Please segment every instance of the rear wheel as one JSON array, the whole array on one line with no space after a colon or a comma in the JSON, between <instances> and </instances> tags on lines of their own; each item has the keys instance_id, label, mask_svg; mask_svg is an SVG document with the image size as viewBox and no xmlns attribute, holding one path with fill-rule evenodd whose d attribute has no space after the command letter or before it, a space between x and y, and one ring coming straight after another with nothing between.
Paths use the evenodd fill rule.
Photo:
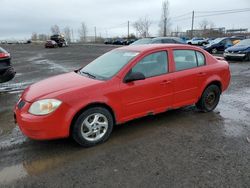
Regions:
<instances>
[{"instance_id":1,"label":"rear wheel","mask_svg":"<svg viewBox=\"0 0 250 188\"><path fill-rule=\"evenodd\" d=\"M209 85L204 91L200 99L196 104L197 108L204 112L209 112L215 109L219 102L221 92L219 87L216 85Z\"/></svg>"},{"instance_id":2,"label":"rear wheel","mask_svg":"<svg viewBox=\"0 0 250 188\"><path fill-rule=\"evenodd\" d=\"M93 107L83 112L77 119L73 125L72 135L74 140L81 145L85 147L90 147L104 142L109 138L111 133L113 129L114 122L113 117L110 112L106 109L101 107Z\"/></svg>"}]
</instances>

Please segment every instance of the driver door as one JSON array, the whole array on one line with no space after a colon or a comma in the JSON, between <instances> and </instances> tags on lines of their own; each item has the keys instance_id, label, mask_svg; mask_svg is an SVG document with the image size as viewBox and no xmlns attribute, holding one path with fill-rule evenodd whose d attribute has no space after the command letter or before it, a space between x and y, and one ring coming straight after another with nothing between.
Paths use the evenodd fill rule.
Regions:
<instances>
[{"instance_id":1,"label":"driver door","mask_svg":"<svg viewBox=\"0 0 250 188\"><path fill-rule=\"evenodd\" d=\"M168 60L166 51L162 51L160 52L156 52L146 56L142 59L130 70L128 74L132 72L140 72L145 75L145 80L139 80L126 83L121 83L120 87L121 99L124 121L136 118L150 114L159 113L171 108L172 104L173 85L172 82L172 75L168 74Z\"/></svg>"}]
</instances>

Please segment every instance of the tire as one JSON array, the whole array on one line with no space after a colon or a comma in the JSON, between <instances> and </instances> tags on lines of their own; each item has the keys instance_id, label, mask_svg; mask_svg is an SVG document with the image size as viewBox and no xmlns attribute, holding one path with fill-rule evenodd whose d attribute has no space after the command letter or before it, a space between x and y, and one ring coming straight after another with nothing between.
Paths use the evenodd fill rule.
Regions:
<instances>
[{"instance_id":1,"label":"tire","mask_svg":"<svg viewBox=\"0 0 250 188\"><path fill-rule=\"evenodd\" d=\"M250 61L250 53L247 53L243 60L244 61Z\"/></svg>"},{"instance_id":2,"label":"tire","mask_svg":"<svg viewBox=\"0 0 250 188\"><path fill-rule=\"evenodd\" d=\"M79 144L84 147L91 147L98 144L105 142L110 136L113 129L114 123L114 119L112 115L107 109L100 107L95 107L88 109L78 116L78 117L73 125L72 130L72 136L75 141Z\"/></svg>"},{"instance_id":3,"label":"tire","mask_svg":"<svg viewBox=\"0 0 250 188\"><path fill-rule=\"evenodd\" d=\"M204 91L201 97L197 103L196 102L196 107L203 112L209 112L214 110L218 104L220 99L220 95L221 93L220 88L216 85L209 85Z\"/></svg>"},{"instance_id":4,"label":"tire","mask_svg":"<svg viewBox=\"0 0 250 188\"><path fill-rule=\"evenodd\" d=\"M8 81L12 80L15 76L16 72L15 72L13 67L10 67L10 68L6 70L3 74L0 75L0 83L8 82Z\"/></svg>"},{"instance_id":5,"label":"tire","mask_svg":"<svg viewBox=\"0 0 250 188\"><path fill-rule=\"evenodd\" d=\"M217 54L218 50L215 48L214 47L211 51L212 54Z\"/></svg>"}]
</instances>

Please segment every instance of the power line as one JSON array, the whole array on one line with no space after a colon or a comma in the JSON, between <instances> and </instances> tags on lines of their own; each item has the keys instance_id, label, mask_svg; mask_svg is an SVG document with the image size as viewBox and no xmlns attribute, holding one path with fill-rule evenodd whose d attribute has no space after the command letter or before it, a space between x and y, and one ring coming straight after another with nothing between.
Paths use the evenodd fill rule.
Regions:
<instances>
[{"instance_id":1,"label":"power line","mask_svg":"<svg viewBox=\"0 0 250 188\"><path fill-rule=\"evenodd\" d=\"M208 14L204 15L196 16L196 18L203 17L207 17L221 15L229 14L238 13L246 12L250 11L250 9L245 10L239 11L224 12L212 14Z\"/></svg>"},{"instance_id":2,"label":"power line","mask_svg":"<svg viewBox=\"0 0 250 188\"><path fill-rule=\"evenodd\" d=\"M213 13L226 12L230 12L234 11L232 12L237 11L242 11L249 10L250 8L244 8L242 9L237 9L223 10L208 11L196 11L194 12L202 14L205 13Z\"/></svg>"}]
</instances>

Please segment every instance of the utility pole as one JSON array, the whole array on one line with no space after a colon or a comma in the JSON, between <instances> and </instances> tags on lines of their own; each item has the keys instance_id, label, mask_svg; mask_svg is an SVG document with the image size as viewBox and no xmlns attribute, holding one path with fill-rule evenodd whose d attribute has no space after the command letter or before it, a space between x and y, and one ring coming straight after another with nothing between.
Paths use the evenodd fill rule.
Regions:
<instances>
[{"instance_id":1,"label":"utility pole","mask_svg":"<svg viewBox=\"0 0 250 188\"><path fill-rule=\"evenodd\" d=\"M193 33L194 19L194 11L192 11L192 20L191 33L191 38L193 38Z\"/></svg>"},{"instance_id":2,"label":"utility pole","mask_svg":"<svg viewBox=\"0 0 250 188\"><path fill-rule=\"evenodd\" d=\"M128 20L128 34L127 38L129 39L129 25L130 27L129 23L130 24Z\"/></svg>"},{"instance_id":3,"label":"utility pole","mask_svg":"<svg viewBox=\"0 0 250 188\"><path fill-rule=\"evenodd\" d=\"M96 42L96 25L94 28L95 35L95 39L94 37L95 40L95 44Z\"/></svg>"},{"instance_id":4,"label":"utility pole","mask_svg":"<svg viewBox=\"0 0 250 188\"><path fill-rule=\"evenodd\" d=\"M73 29L71 29L72 41L72 42L76 42L74 40L74 34Z\"/></svg>"},{"instance_id":5,"label":"utility pole","mask_svg":"<svg viewBox=\"0 0 250 188\"><path fill-rule=\"evenodd\" d=\"M163 36L166 37L167 33L166 25L167 19L168 18L164 17L164 29Z\"/></svg>"}]
</instances>

